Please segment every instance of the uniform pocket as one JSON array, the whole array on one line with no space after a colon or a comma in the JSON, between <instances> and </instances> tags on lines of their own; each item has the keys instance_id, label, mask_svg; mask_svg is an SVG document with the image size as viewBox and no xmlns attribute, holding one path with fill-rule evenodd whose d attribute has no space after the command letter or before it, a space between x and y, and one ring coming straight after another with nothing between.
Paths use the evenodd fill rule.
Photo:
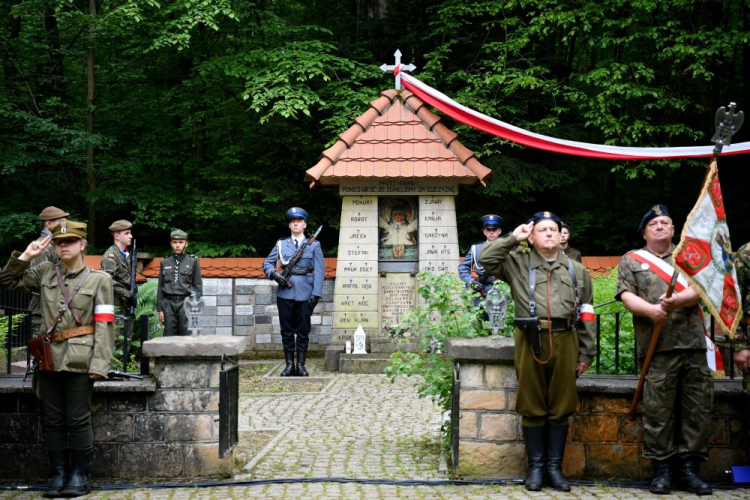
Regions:
<instances>
[{"instance_id":1,"label":"uniform pocket","mask_svg":"<svg viewBox=\"0 0 750 500\"><path fill-rule=\"evenodd\" d=\"M76 309L77 309L80 315L83 316L83 311L93 311L94 307L94 298L95 290L92 288L88 288L86 289L80 289L77 294L73 298L71 306ZM80 318L83 320L85 318Z\"/></svg>"},{"instance_id":2,"label":"uniform pocket","mask_svg":"<svg viewBox=\"0 0 750 500\"><path fill-rule=\"evenodd\" d=\"M182 282L192 284L193 278L192 273L192 269L188 268L180 271L181 279Z\"/></svg>"},{"instance_id":3,"label":"uniform pocket","mask_svg":"<svg viewBox=\"0 0 750 500\"><path fill-rule=\"evenodd\" d=\"M93 355L94 339L94 335L85 335L83 336L71 338L67 340L67 353L64 367L73 370L88 370L91 359Z\"/></svg>"}]
</instances>

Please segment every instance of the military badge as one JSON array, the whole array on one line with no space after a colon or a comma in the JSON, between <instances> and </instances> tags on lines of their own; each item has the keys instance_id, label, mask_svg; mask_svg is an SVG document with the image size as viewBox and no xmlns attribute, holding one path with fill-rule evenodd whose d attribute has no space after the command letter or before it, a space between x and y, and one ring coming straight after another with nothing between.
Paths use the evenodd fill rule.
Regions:
<instances>
[{"instance_id":1,"label":"military badge","mask_svg":"<svg viewBox=\"0 0 750 500\"><path fill-rule=\"evenodd\" d=\"M658 205L654 205L652 208L652 209L657 216L661 216L662 215L662 211L660 206Z\"/></svg>"}]
</instances>

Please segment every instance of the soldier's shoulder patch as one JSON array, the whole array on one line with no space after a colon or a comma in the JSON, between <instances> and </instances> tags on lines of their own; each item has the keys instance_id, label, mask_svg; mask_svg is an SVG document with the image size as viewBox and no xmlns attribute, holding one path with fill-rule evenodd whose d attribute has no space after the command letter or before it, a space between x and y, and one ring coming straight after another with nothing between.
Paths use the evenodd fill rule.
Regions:
<instances>
[{"instance_id":1,"label":"soldier's shoulder patch","mask_svg":"<svg viewBox=\"0 0 750 500\"><path fill-rule=\"evenodd\" d=\"M110 253L106 255L108 256L106 257L111 258L115 258L115 255L112 253Z\"/></svg>"}]
</instances>

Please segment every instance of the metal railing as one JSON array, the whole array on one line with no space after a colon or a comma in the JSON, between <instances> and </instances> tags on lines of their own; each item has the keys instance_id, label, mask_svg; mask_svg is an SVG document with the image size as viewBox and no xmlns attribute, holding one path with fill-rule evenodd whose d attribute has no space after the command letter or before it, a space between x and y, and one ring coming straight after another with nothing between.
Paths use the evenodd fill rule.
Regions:
<instances>
[{"instance_id":1,"label":"metal railing","mask_svg":"<svg viewBox=\"0 0 750 500\"><path fill-rule=\"evenodd\" d=\"M31 297L29 293L17 290L11 290L4 288L0 288L0 327L5 333L5 341L2 347L5 351L5 374L11 374L14 360L14 351L25 346L28 341L33 336L31 321L31 315L28 308Z\"/></svg>"}]
</instances>

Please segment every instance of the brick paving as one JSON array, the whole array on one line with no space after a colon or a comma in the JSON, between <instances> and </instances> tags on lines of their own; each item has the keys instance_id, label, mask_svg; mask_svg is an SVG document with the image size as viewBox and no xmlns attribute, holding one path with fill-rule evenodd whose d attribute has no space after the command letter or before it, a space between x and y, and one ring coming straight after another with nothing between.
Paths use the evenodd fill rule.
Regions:
<instances>
[{"instance_id":1,"label":"brick paving","mask_svg":"<svg viewBox=\"0 0 750 500\"><path fill-rule=\"evenodd\" d=\"M316 393L258 394L242 396L240 402L240 431L277 431L277 436L244 471L237 471L237 481L251 481L290 478L346 477L368 479L407 480L443 480L448 478L440 469L438 439L442 414L431 401L417 398L412 379L400 379L393 385L382 375L337 375L323 391ZM458 499L595 498L599 499L696 498L690 494L679 491L668 497L651 495L647 490L604 486L575 486L570 494L548 491L529 493L520 485L414 486L323 482L310 483L237 485L205 488L142 489L96 491L86 498L101 500L163 500L264 498L269 499L301 498L308 499L422 499ZM723 499L750 498L750 489L715 490L713 498ZM0 499L29 499L42 497L40 492L2 491Z\"/></svg>"}]
</instances>

